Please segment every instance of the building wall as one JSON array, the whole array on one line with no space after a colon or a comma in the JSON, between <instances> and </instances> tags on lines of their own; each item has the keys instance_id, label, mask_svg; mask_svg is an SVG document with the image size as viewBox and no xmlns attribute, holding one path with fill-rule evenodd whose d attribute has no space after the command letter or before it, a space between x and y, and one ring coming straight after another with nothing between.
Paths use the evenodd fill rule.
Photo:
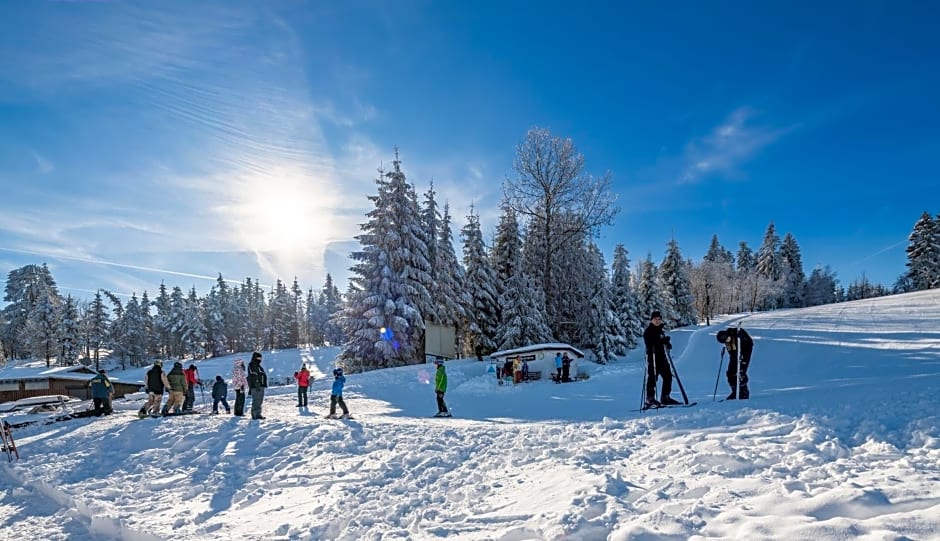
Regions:
<instances>
[{"instance_id":1,"label":"building wall","mask_svg":"<svg viewBox=\"0 0 940 541\"><path fill-rule=\"evenodd\" d=\"M68 380L53 378L31 378L26 380L8 381L0 384L0 402L14 401L25 398L48 395L65 395L72 396L82 399L91 399L91 390L87 383L79 380ZM131 393L138 392L141 385L136 383L113 382L115 392L114 397L119 398ZM13 385L17 386L13 389Z\"/></svg>"}]
</instances>

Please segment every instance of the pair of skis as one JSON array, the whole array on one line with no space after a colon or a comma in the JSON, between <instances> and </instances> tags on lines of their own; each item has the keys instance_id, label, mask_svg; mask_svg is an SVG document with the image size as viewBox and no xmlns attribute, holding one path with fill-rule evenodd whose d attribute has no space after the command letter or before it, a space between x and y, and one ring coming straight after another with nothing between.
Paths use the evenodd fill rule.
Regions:
<instances>
[{"instance_id":1,"label":"pair of skis","mask_svg":"<svg viewBox=\"0 0 940 541\"><path fill-rule=\"evenodd\" d=\"M0 420L0 438L2 438L2 446L3 450L7 456L10 463L15 459L19 460L19 454L13 439L12 428L10 424L3 420Z\"/></svg>"},{"instance_id":2,"label":"pair of skis","mask_svg":"<svg viewBox=\"0 0 940 541\"><path fill-rule=\"evenodd\" d=\"M683 404L647 404L646 399L646 392L647 378L649 377L648 370L644 369L645 378L643 382L641 407L638 411L642 411L683 407L690 407L696 405L698 402L690 402L686 392L677 371L669 350L666 348L666 354L672 373L676 380L682 395L683 400Z\"/></svg>"}]
</instances>

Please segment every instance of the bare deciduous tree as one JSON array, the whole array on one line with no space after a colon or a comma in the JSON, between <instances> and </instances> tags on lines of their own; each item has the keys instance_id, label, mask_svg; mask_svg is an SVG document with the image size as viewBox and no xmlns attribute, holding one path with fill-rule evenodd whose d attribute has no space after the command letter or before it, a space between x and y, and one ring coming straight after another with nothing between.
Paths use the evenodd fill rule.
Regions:
<instances>
[{"instance_id":1,"label":"bare deciduous tree","mask_svg":"<svg viewBox=\"0 0 940 541\"><path fill-rule=\"evenodd\" d=\"M504 192L509 208L525 219L538 224L545 246L542 269L538 270L547 300L552 298L553 289L552 268L552 255L569 240L579 235L593 235L600 226L609 225L619 209L615 204L617 196L610 192L612 177L609 171L598 179L584 172L584 156L578 152L571 138L554 137L548 129L532 128L517 148L513 166L516 176L504 183Z\"/></svg>"}]
</instances>

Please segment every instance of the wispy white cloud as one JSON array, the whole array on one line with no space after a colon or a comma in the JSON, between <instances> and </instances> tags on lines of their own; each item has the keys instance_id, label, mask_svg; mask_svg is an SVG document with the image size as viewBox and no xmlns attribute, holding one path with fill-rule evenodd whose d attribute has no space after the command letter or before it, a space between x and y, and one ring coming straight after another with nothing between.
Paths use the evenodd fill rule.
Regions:
<instances>
[{"instance_id":1,"label":"wispy white cloud","mask_svg":"<svg viewBox=\"0 0 940 541\"><path fill-rule=\"evenodd\" d=\"M53 172L55 168L54 164L39 154L34 151L32 154L35 161L38 173L44 175Z\"/></svg>"},{"instance_id":2,"label":"wispy white cloud","mask_svg":"<svg viewBox=\"0 0 940 541\"><path fill-rule=\"evenodd\" d=\"M706 135L694 138L687 143L682 154L679 158L680 171L678 180L685 183L698 181L709 176L739 177L743 175L742 166L757 155L761 150L771 145L793 130L793 126L781 128L758 123L758 113L749 107L742 107L737 109L723 122Z\"/></svg>"}]
</instances>

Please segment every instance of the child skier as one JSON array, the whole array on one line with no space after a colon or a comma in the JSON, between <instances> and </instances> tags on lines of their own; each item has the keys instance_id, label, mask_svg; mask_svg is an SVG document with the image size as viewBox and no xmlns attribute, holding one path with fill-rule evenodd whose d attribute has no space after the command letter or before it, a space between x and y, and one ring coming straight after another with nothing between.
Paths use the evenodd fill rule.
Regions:
<instances>
[{"instance_id":1,"label":"child skier","mask_svg":"<svg viewBox=\"0 0 940 541\"><path fill-rule=\"evenodd\" d=\"M345 382L345 377L342 368L337 368L333 370L334 377L334 381L331 388L330 407L329 414L325 417L330 418L349 418L350 416L348 409L343 399L342 393ZM343 416L336 416L336 407L338 403L343 412Z\"/></svg>"},{"instance_id":2,"label":"child skier","mask_svg":"<svg viewBox=\"0 0 940 541\"><path fill-rule=\"evenodd\" d=\"M447 388L447 377L443 361L439 360L434 362L437 367L435 378L435 390L439 412L434 416L439 417L447 417L451 416L444 400L444 396Z\"/></svg>"},{"instance_id":3,"label":"child skier","mask_svg":"<svg viewBox=\"0 0 940 541\"><path fill-rule=\"evenodd\" d=\"M310 373L305 364L303 364L300 370L294 374L298 387L298 402L297 407L307 408L308 404L308 389Z\"/></svg>"},{"instance_id":4,"label":"child skier","mask_svg":"<svg viewBox=\"0 0 940 541\"><path fill-rule=\"evenodd\" d=\"M217 375L212 390L212 398L214 399L212 411L213 415L219 413L218 407L220 403L224 406L226 413L231 413L231 410L227 401L227 385L221 375Z\"/></svg>"}]
</instances>

